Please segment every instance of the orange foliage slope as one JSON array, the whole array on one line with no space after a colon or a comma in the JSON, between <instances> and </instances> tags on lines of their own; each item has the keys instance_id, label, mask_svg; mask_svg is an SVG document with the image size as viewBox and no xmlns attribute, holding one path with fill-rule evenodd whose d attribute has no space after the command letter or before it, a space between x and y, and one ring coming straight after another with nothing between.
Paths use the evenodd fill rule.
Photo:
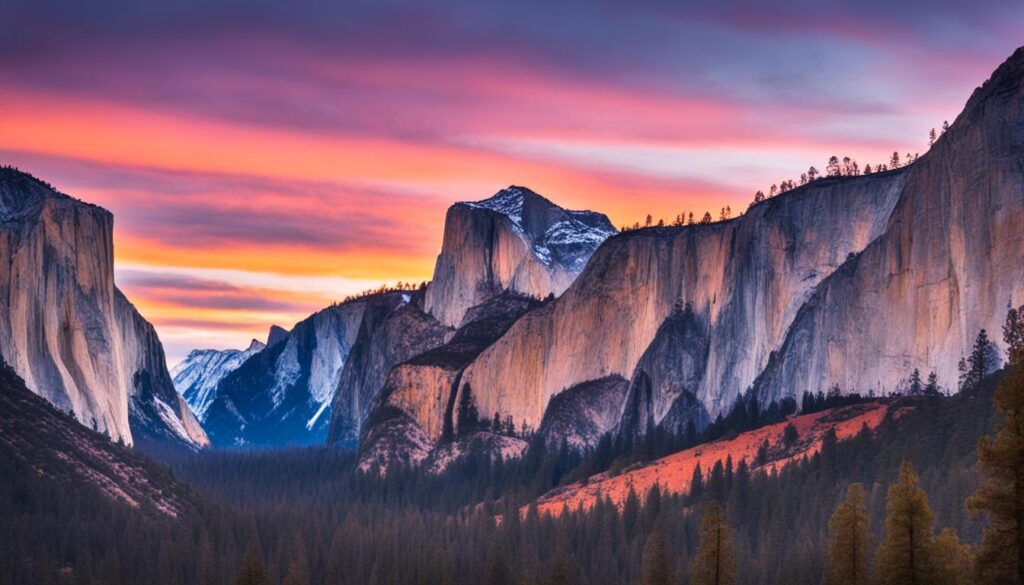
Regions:
<instances>
[{"instance_id":1,"label":"orange foliage slope","mask_svg":"<svg viewBox=\"0 0 1024 585\"><path fill-rule=\"evenodd\" d=\"M662 490L680 494L688 492L695 467L699 464L706 474L717 461L725 461L730 454L735 465L745 458L754 469L758 448L766 439L770 446L770 462L765 465L766 469L778 468L794 460L817 452L827 431L834 428L840 440L856 435L865 424L872 429L880 425L890 406L881 400L792 417L788 420L742 433L735 437L704 444L643 464L632 467L615 476L611 476L606 472L590 477L585 485L579 482L551 490L537 501L541 513L559 514L565 505L570 509L593 507L599 496L609 498L620 506L627 497L631 486L642 497L656 482ZM784 429L790 422L795 426L800 436L793 446L787 449L783 444Z\"/></svg>"}]
</instances>

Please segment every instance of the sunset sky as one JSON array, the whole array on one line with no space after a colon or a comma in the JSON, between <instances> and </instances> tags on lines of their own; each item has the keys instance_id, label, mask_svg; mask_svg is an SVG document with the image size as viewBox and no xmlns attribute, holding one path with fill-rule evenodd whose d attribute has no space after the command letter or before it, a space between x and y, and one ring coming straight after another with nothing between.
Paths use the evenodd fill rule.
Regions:
<instances>
[{"instance_id":1,"label":"sunset sky","mask_svg":"<svg viewBox=\"0 0 1024 585\"><path fill-rule=\"evenodd\" d=\"M0 2L0 163L16 165L70 193L114 212L118 284L158 329L172 365L194 347L243 347L274 323L287 327L328 303L379 283L429 279L440 244L445 209L454 201L483 199L509 184L526 185L565 207L603 210L616 225L689 211L744 209L754 193L838 154L874 165L894 152L924 152L929 129L955 117L972 90L1023 41L1024 12L1017 2L1002 0L818 2L574 2L216 2L54 2L7 0Z\"/></svg>"}]
</instances>

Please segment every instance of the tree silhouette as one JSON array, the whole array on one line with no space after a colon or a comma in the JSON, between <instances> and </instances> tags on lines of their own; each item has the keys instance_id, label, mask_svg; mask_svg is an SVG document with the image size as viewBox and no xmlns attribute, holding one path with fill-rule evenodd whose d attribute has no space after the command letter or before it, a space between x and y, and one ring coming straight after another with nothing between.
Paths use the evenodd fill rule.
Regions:
<instances>
[{"instance_id":1,"label":"tree silhouette","mask_svg":"<svg viewBox=\"0 0 1024 585\"><path fill-rule=\"evenodd\" d=\"M731 585L736 583L736 566L731 533L726 521L725 515L718 502L712 501L707 503L701 525L699 548L691 564L691 585Z\"/></svg>"},{"instance_id":2,"label":"tree silhouette","mask_svg":"<svg viewBox=\"0 0 1024 585\"><path fill-rule=\"evenodd\" d=\"M911 395L919 395L923 393L923 387L919 369L915 368L912 373L909 380L908 393Z\"/></svg>"},{"instance_id":3,"label":"tree silhouette","mask_svg":"<svg viewBox=\"0 0 1024 585\"><path fill-rule=\"evenodd\" d=\"M904 462L901 467L898 480L889 487L885 523L885 535L876 554L875 578L880 585L899 585L940 583L944 572L936 558L933 531L933 514L926 494L919 486L918 476L909 462Z\"/></svg>"},{"instance_id":4,"label":"tree silhouette","mask_svg":"<svg viewBox=\"0 0 1024 585\"><path fill-rule=\"evenodd\" d=\"M479 414L470 385L467 383L463 388L459 397L457 427L457 432L459 436L468 434L478 429L479 425Z\"/></svg>"},{"instance_id":5,"label":"tree silhouette","mask_svg":"<svg viewBox=\"0 0 1024 585\"><path fill-rule=\"evenodd\" d=\"M660 516L655 522L654 526L644 545L641 585L670 585L675 582L670 565L664 527L662 518Z\"/></svg>"},{"instance_id":6,"label":"tree silhouette","mask_svg":"<svg viewBox=\"0 0 1024 585\"><path fill-rule=\"evenodd\" d=\"M894 151L890 159L889 168L896 169L900 167L900 158L899 153Z\"/></svg>"},{"instance_id":7,"label":"tree silhouette","mask_svg":"<svg viewBox=\"0 0 1024 585\"><path fill-rule=\"evenodd\" d=\"M236 585L269 585L269 577L263 563L254 553L250 552L245 558L237 576L235 581Z\"/></svg>"},{"instance_id":8,"label":"tree silhouette","mask_svg":"<svg viewBox=\"0 0 1024 585\"><path fill-rule=\"evenodd\" d=\"M983 437L978 445L979 462L985 473L985 478L977 493L967 500L968 509L985 513L989 518L978 553L977 564L977 579L982 583L1024 585L1024 366L1024 341L1019 336L1020 310L1010 309L1004 331L1004 339L1010 347L1011 371L998 385L993 401L1002 421L1002 425L994 437Z\"/></svg>"},{"instance_id":9,"label":"tree silhouette","mask_svg":"<svg viewBox=\"0 0 1024 585\"><path fill-rule=\"evenodd\" d=\"M860 483L853 483L848 487L847 496L837 507L829 520L829 537L827 557L827 584L832 585L863 585L868 583L870 535L869 530L870 515L865 502L865 493Z\"/></svg>"},{"instance_id":10,"label":"tree silhouette","mask_svg":"<svg viewBox=\"0 0 1024 585\"><path fill-rule=\"evenodd\" d=\"M837 156L833 155L829 159L826 166L826 170L827 176L831 177L835 177L840 176L841 172L840 167L839 160Z\"/></svg>"}]
</instances>

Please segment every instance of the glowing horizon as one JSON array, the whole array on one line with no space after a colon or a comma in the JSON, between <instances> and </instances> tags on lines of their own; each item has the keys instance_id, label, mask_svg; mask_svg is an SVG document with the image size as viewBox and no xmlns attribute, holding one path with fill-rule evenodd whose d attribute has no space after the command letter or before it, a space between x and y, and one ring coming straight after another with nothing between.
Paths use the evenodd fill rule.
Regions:
<instances>
[{"instance_id":1,"label":"glowing horizon","mask_svg":"<svg viewBox=\"0 0 1024 585\"><path fill-rule=\"evenodd\" d=\"M387 283L429 280L441 240L445 209L455 201L484 199L509 184L525 185L567 208L604 211L616 226L690 211L745 210L755 191L791 178L837 154L875 165L894 152L925 152L928 131L955 117L971 92L1017 45L1024 14L988 0L965 7L951 1L896 6L869 0L855 14L841 7L799 2L787 7L732 9L687 2L677 8L580 4L556 9L545 3L520 3L515 8L443 3L430 7L325 3L306 10L229 2L212 15L204 3L190 2L126 11L68 3L57 13L17 2L0 9L0 163L16 165L73 195L113 211L118 284L160 332L171 365L193 348L240 348L275 324L288 328L316 310L355 292Z\"/></svg>"}]
</instances>

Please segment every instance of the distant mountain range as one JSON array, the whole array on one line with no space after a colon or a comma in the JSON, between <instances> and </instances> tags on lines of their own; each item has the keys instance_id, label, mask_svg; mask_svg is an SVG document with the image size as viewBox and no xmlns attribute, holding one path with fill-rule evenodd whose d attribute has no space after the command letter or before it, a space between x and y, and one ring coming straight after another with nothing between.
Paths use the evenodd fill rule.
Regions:
<instances>
[{"instance_id":1,"label":"distant mountain range","mask_svg":"<svg viewBox=\"0 0 1024 585\"><path fill-rule=\"evenodd\" d=\"M432 282L421 289L382 292L325 308L287 330L273 328L265 345L255 340L246 350L197 350L174 369L174 390L156 333L114 286L110 213L66 196L15 169L0 170L0 259L12 268L0 277L0 350L29 387L86 425L121 441L165 441L184 446L265 447L325 442L359 450L364 469L417 461L439 466L469 447L504 456L520 452L532 433L575 448L589 447L608 432L640 437L656 429L701 428L729 409L744 391L764 402L830 389L880 395L901 391L911 371L935 372L941 385L955 390L958 359L967 354L979 330L999 331L1008 302L1024 302L1024 63L1024 51L1018 50L971 96L962 113L929 151L908 166L869 175L824 177L752 206L738 218L704 225L644 228L619 234L602 213L566 210L528 188L512 186L483 201L456 203L448 211Z\"/></svg>"}]
</instances>

